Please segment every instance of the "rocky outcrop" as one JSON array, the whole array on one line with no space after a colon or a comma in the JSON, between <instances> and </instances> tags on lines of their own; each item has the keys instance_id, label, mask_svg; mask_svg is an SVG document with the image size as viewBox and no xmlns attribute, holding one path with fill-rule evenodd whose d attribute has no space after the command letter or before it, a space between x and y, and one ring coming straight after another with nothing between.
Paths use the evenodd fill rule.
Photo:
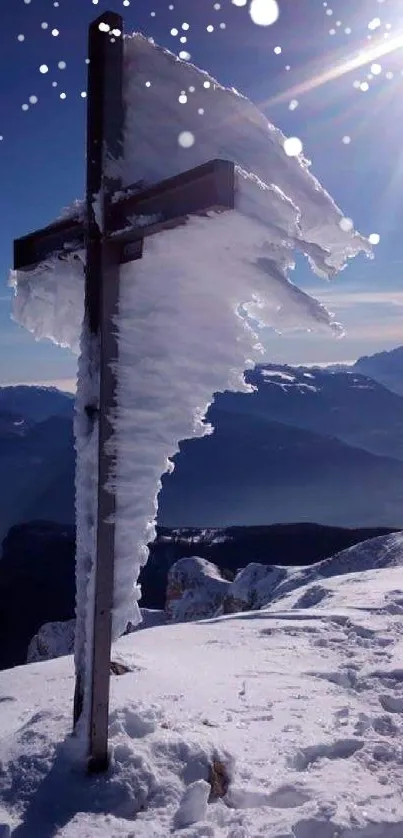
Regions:
<instances>
[{"instance_id":1,"label":"rocky outcrop","mask_svg":"<svg viewBox=\"0 0 403 838\"><path fill-rule=\"evenodd\" d=\"M30 663L37 662L72 654L74 650L75 620L67 620L69 621L45 623L39 630L29 643L26 663ZM140 609L143 618L141 623L135 626L129 623L125 633L127 634L136 631L164 624L166 621L165 615L163 611L148 609Z\"/></svg>"},{"instance_id":2,"label":"rocky outcrop","mask_svg":"<svg viewBox=\"0 0 403 838\"><path fill-rule=\"evenodd\" d=\"M165 612L169 621L174 622L189 621L213 617L221 607L231 582L223 579L217 566L208 561L196 556L179 559L169 570L166 597Z\"/></svg>"},{"instance_id":3,"label":"rocky outcrop","mask_svg":"<svg viewBox=\"0 0 403 838\"><path fill-rule=\"evenodd\" d=\"M29 643L27 657L27 663L42 661L66 655L72 654L74 650L75 620L73 619L68 621L60 622L47 623L43 625Z\"/></svg>"},{"instance_id":4,"label":"rocky outcrop","mask_svg":"<svg viewBox=\"0 0 403 838\"><path fill-rule=\"evenodd\" d=\"M287 576L287 571L284 567L272 566L267 566L257 563L250 563L238 572L233 582L229 587L226 595L223 601L222 610L224 614L235 613L242 611L257 610L268 604L272 599L276 588Z\"/></svg>"}]
</instances>

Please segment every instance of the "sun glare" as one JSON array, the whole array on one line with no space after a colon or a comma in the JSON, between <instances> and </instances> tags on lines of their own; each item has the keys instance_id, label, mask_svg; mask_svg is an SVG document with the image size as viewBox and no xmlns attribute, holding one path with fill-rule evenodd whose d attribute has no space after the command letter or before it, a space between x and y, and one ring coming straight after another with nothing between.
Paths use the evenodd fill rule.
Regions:
<instances>
[{"instance_id":1,"label":"sun glare","mask_svg":"<svg viewBox=\"0 0 403 838\"><path fill-rule=\"evenodd\" d=\"M284 101L315 89L346 74L358 69L368 64L372 64L371 70L376 76L381 70L381 66L378 62L381 58L403 48L403 30L394 36L387 39L382 38L355 52L343 59L339 58L325 68L315 72L311 77L268 100L265 104L272 104Z\"/></svg>"}]
</instances>

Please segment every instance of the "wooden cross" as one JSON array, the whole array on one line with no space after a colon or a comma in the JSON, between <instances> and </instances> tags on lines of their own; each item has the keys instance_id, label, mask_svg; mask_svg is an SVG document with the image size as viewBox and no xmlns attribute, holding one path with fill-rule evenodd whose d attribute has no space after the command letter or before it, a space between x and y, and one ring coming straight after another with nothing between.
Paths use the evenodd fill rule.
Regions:
<instances>
[{"instance_id":1,"label":"wooden cross","mask_svg":"<svg viewBox=\"0 0 403 838\"><path fill-rule=\"evenodd\" d=\"M120 265L141 258L144 238L159 232L186 223L187 216L234 209L234 163L223 160L214 160L144 189L129 188L116 201L116 191L122 192L122 183L108 172L108 160L121 158L123 154L124 105L123 100L123 18L118 14L107 12L92 23L89 30L86 215L84 221L76 216L60 221L14 241L14 269L28 271L50 256L71 254L86 248L84 325L94 339L90 341L86 357L82 359L86 370L100 368L97 404L83 405L89 436L99 426L98 471L92 477L98 512L94 571L95 577L91 674L77 664L85 655L76 653L76 683L74 707L74 725L80 718L84 705L89 708L88 744L88 769L94 772L106 770L108 763L108 726L111 637L111 612L113 604L115 535L113 520L115 509L115 493L107 488L109 476L113 473L117 455L116 439L110 420L116 402L118 343L113 322L118 310ZM129 218L137 215L154 217L147 226L130 226Z\"/></svg>"}]
</instances>

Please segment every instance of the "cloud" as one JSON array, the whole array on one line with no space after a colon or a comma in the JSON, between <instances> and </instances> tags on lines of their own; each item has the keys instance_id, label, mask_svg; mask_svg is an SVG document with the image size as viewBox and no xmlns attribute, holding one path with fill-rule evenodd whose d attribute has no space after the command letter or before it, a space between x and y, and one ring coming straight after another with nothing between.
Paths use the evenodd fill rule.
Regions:
<instances>
[{"instance_id":1,"label":"cloud","mask_svg":"<svg viewBox=\"0 0 403 838\"><path fill-rule=\"evenodd\" d=\"M311 294L317 298L327 306L332 306L339 309L346 309L364 305L403 307L403 291L395 290L383 291L365 290L343 291L336 289L324 288L316 288L312 289L308 289L307 293Z\"/></svg>"}]
</instances>

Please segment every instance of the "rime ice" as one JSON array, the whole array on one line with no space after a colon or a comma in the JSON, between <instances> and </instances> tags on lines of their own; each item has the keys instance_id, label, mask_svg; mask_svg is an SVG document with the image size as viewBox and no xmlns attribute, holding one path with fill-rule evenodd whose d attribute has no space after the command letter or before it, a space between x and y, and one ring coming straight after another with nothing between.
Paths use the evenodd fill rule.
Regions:
<instances>
[{"instance_id":1,"label":"rime ice","mask_svg":"<svg viewBox=\"0 0 403 838\"><path fill-rule=\"evenodd\" d=\"M117 407L112 418L117 437L118 459L110 487L116 490L116 536L113 638L139 619L137 581L140 567L147 559L147 542L152 539L161 474L168 469L181 439L212 432L203 420L214 393L223 389L248 390L243 377L244 370L263 358L258 329L265 324L280 329L302 327L339 330L323 306L293 285L287 276L294 263L294 249L305 253L315 273L330 278L360 251L370 251L369 243L352 231L340 228L341 212L310 172L302 155L292 159L284 153L285 138L246 98L220 85L216 80L137 34L125 39L125 87L126 121L123 159L111 162L125 185L153 183L217 157L233 160L236 165L236 211L194 218L178 229L165 231L145 240L143 259L121 268L119 315L116 322L119 350ZM47 337L78 352L80 335L84 352L87 338L81 336L84 284L82 260L69 257L62 261L54 257L31 272L13 275L15 291L14 318L39 338ZM77 473L77 633L82 636L86 622L86 606L91 596L93 567L87 557L94 554L93 482L88 478L95 474L95 443L85 448L83 429L75 423L79 463ZM79 399L89 404L93 380L84 380L79 368ZM177 139L184 133L193 135L195 143L183 146ZM194 91L181 103L182 91ZM73 213L83 212L79 204ZM93 520L91 533L87 522Z\"/></svg>"}]
</instances>

